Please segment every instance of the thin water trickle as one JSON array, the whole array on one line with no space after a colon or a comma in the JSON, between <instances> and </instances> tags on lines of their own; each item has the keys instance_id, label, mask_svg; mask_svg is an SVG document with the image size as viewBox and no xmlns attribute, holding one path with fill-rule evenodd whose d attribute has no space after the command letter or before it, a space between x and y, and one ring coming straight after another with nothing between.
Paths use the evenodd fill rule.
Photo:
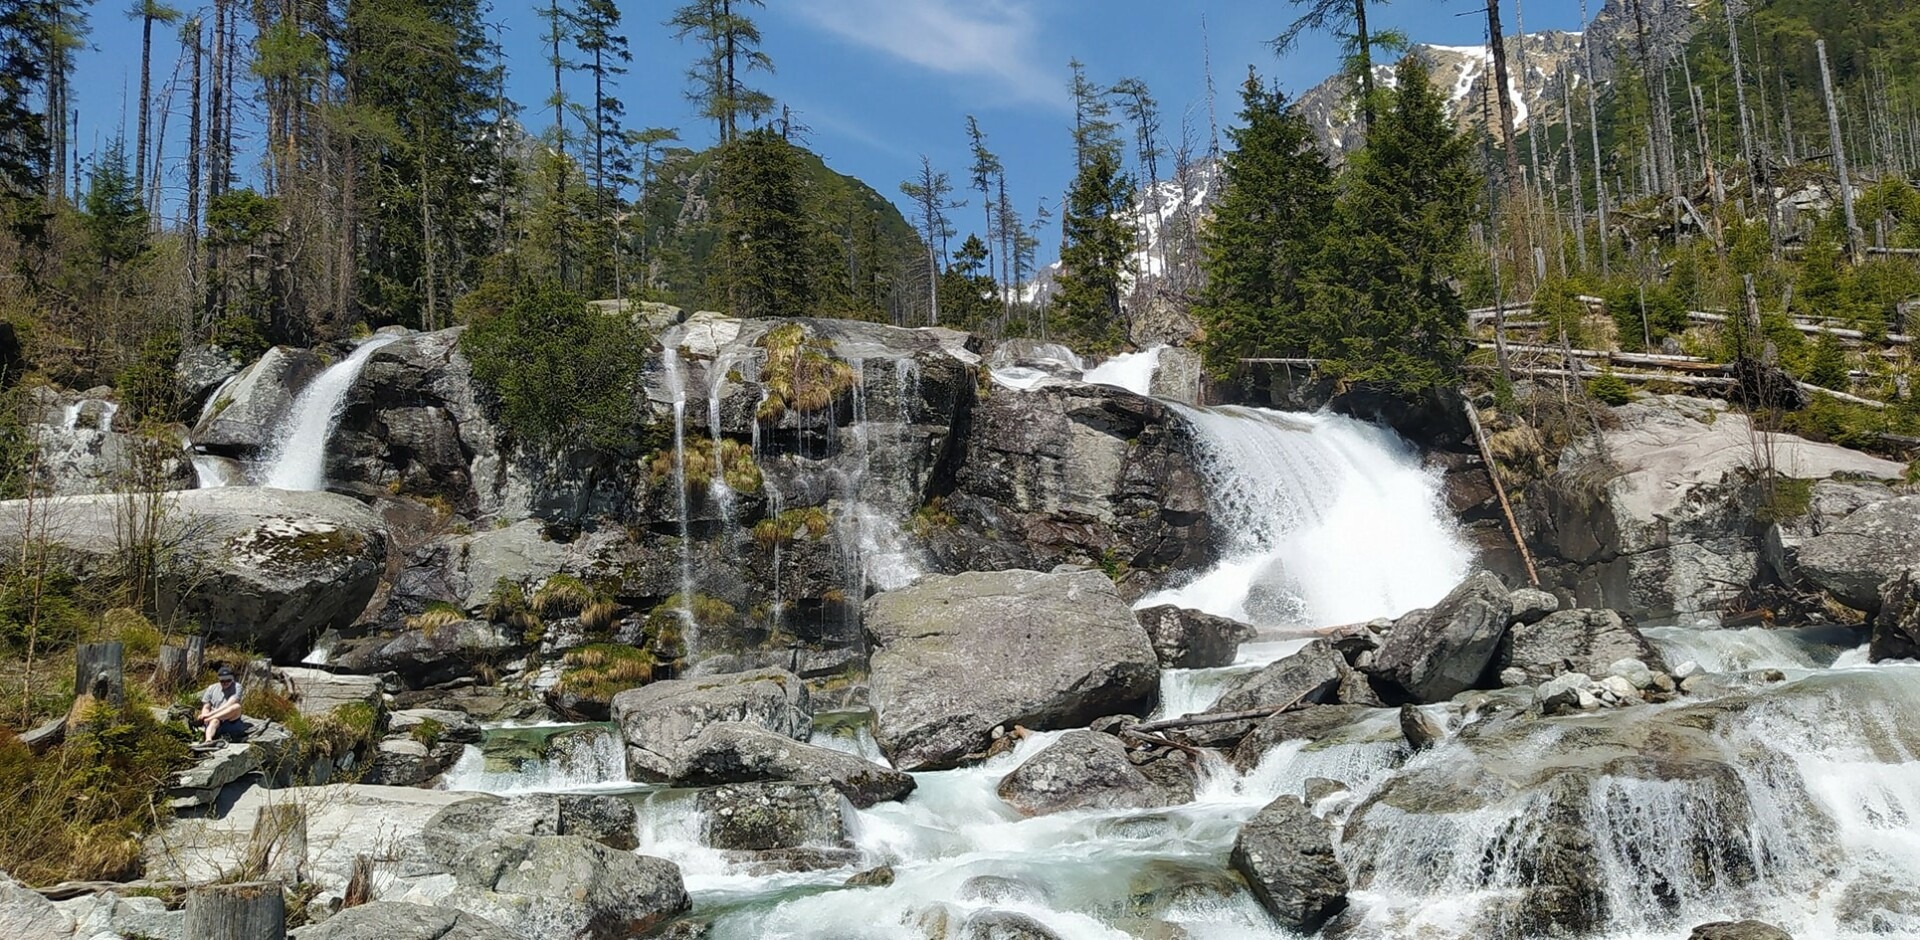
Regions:
<instances>
[{"instance_id":1,"label":"thin water trickle","mask_svg":"<svg viewBox=\"0 0 1920 940\"><path fill-rule=\"evenodd\" d=\"M316 376L294 401L283 420L260 476L260 485L289 490L323 490L326 485L326 448L346 397L365 364L375 351L401 339L393 334L379 334L364 341L348 356Z\"/></svg>"},{"instance_id":2,"label":"thin water trickle","mask_svg":"<svg viewBox=\"0 0 1920 940\"><path fill-rule=\"evenodd\" d=\"M685 419L686 401L681 359L677 348L667 348L663 355L663 364L672 401L674 444L674 481L679 529L680 591L680 614L683 624L684 659L690 663L694 660L698 628L693 612L694 594L690 508L687 485L685 438Z\"/></svg>"}]
</instances>

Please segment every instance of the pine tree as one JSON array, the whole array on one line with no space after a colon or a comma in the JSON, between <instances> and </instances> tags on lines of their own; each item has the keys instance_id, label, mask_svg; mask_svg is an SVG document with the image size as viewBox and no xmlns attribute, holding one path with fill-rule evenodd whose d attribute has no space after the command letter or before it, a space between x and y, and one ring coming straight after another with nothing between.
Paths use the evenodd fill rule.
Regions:
<instances>
[{"instance_id":1,"label":"pine tree","mask_svg":"<svg viewBox=\"0 0 1920 940\"><path fill-rule=\"evenodd\" d=\"M752 121L772 111L772 97L743 83L752 71L774 72L772 59L759 49L762 37L754 21L738 11L746 7L764 8L764 0L693 0L677 9L667 24L675 28L677 39L695 38L705 49L688 71L689 99L700 107L702 116L715 121L719 143L725 144L739 137L739 117L744 114Z\"/></svg>"},{"instance_id":2,"label":"pine tree","mask_svg":"<svg viewBox=\"0 0 1920 940\"><path fill-rule=\"evenodd\" d=\"M1060 336L1085 353L1113 352L1126 341L1125 314L1122 304L1122 285L1135 275L1131 261L1138 235L1124 217L1134 203L1135 185L1122 170L1116 147L1098 147L1091 152L1076 177L1062 210L1063 240L1058 292L1053 302Z\"/></svg>"},{"instance_id":3,"label":"pine tree","mask_svg":"<svg viewBox=\"0 0 1920 940\"><path fill-rule=\"evenodd\" d=\"M971 188L980 193L985 225L982 234L982 247L986 247L995 240L996 232L995 202L993 195L994 179L1003 171L998 157L985 147L985 136L973 115L967 115L967 133L973 162L970 168L970 178ZM994 273L991 248L985 261L986 276L992 281Z\"/></svg>"},{"instance_id":4,"label":"pine tree","mask_svg":"<svg viewBox=\"0 0 1920 940\"><path fill-rule=\"evenodd\" d=\"M958 205L950 201L952 186L947 172L934 170L928 157L921 155L922 167L919 178L900 183L900 192L914 202L916 219L926 251L926 272L929 306L928 323L935 326L941 323L939 282L941 265L939 246L944 245L954 232L945 213Z\"/></svg>"},{"instance_id":5,"label":"pine tree","mask_svg":"<svg viewBox=\"0 0 1920 940\"><path fill-rule=\"evenodd\" d=\"M37 227L38 212L32 208L47 184L49 151L44 112L35 107L34 90L44 79L43 62L37 43L40 26L28 4L14 4L0 7L0 223L24 237Z\"/></svg>"},{"instance_id":6,"label":"pine tree","mask_svg":"<svg viewBox=\"0 0 1920 940\"><path fill-rule=\"evenodd\" d=\"M953 263L943 275L940 282L941 308L945 313L945 324L958 329L976 331L989 324L1000 311L1000 306L994 296L996 285L988 267L990 255L986 243L977 235L969 235L955 254Z\"/></svg>"},{"instance_id":7,"label":"pine tree","mask_svg":"<svg viewBox=\"0 0 1920 940\"><path fill-rule=\"evenodd\" d=\"M1382 386L1409 394L1455 384L1467 346L1466 310L1451 285L1463 263L1478 191L1466 139L1456 129L1421 60L1407 56L1396 69L1395 88L1376 118L1366 144L1349 162L1317 289L1309 303L1310 320L1320 339L1315 348L1330 370L1353 381Z\"/></svg>"},{"instance_id":8,"label":"pine tree","mask_svg":"<svg viewBox=\"0 0 1920 940\"><path fill-rule=\"evenodd\" d=\"M742 317L810 315L814 299L810 237L802 163L799 151L770 129L762 128L744 133L721 150L714 196L721 226L720 265L712 272L720 281L714 294L727 297L732 314Z\"/></svg>"},{"instance_id":9,"label":"pine tree","mask_svg":"<svg viewBox=\"0 0 1920 940\"><path fill-rule=\"evenodd\" d=\"M182 16L179 11L152 0L139 0L128 12L129 17L140 19L142 23L142 41L139 96L137 103L137 142L135 150L135 188L145 194L147 190L147 176L146 169L150 155L149 144L149 123L151 111L151 57L153 28L155 23L172 24Z\"/></svg>"},{"instance_id":10,"label":"pine tree","mask_svg":"<svg viewBox=\"0 0 1920 940\"><path fill-rule=\"evenodd\" d=\"M574 44L583 56L581 66L594 81L590 106L582 116L589 129L593 174L592 187L596 196L595 214L610 250L604 253L610 262L610 270L598 265L590 281L597 292L610 288L616 297L625 297L618 234L615 219L623 188L632 183L633 168L621 122L626 112L623 102L613 94L611 85L627 72L625 65L631 61L627 38L619 32L621 13L615 0L581 0L574 16Z\"/></svg>"},{"instance_id":11,"label":"pine tree","mask_svg":"<svg viewBox=\"0 0 1920 940\"><path fill-rule=\"evenodd\" d=\"M148 215L144 207L144 200L129 169L124 139L115 138L104 153L97 157L91 170L88 188L82 206L82 223L93 261L108 273L142 256L148 250Z\"/></svg>"},{"instance_id":12,"label":"pine tree","mask_svg":"<svg viewBox=\"0 0 1920 940\"><path fill-rule=\"evenodd\" d=\"M1110 151L1117 156L1119 150L1118 125L1111 120L1107 90L1087 79L1084 64L1074 58L1069 64L1071 73L1069 90L1074 102L1075 116L1073 135L1076 174L1084 169L1095 152Z\"/></svg>"},{"instance_id":13,"label":"pine tree","mask_svg":"<svg viewBox=\"0 0 1920 940\"><path fill-rule=\"evenodd\" d=\"M1242 90L1241 127L1228 132L1234 148L1225 155L1221 197L1214 210L1214 222L1205 230L1203 264L1207 284L1193 314L1206 330L1205 354L1210 368L1223 375L1243 356L1310 356L1318 333L1305 316L1305 305L1334 208L1333 173L1305 121L1278 90L1267 90L1251 69Z\"/></svg>"},{"instance_id":14,"label":"pine tree","mask_svg":"<svg viewBox=\"0 0 1920 940\"><path fill-rule=\"evenodd\" d=\"M1370 130L1376 116L1378 96L1373 73L1374 47L1397 48L1406 46L1405 36L1393 31L1370 32L1367 17L1367 0L1290 0L1292 5L1306 9L1272 44L1277 52L1284 55L1296 45L1301 35L1307 32L1329 33L1339 37L1345 57L1344 72L1357 82L1364 128Z\"/></svg>"}]
</instances>

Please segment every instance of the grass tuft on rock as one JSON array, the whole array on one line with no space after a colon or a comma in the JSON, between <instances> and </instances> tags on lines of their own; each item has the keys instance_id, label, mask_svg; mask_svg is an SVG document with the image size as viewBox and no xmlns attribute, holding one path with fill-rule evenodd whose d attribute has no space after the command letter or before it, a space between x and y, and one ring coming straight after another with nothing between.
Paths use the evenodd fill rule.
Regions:
<instances>
[{"instance_id":1,"label":"grass tuft on rock","mask_svg":"<svg viewBox=\"0 0 1920 940\"><path fill-rule=\"evenodd\" d=\"M653 682L656 659L649 651L620 644L598 643L577 648L568 652L562 660L563 670L558 686L561 691L596 701L608 701L619 692Z\"/></svg>"}]
</instances>

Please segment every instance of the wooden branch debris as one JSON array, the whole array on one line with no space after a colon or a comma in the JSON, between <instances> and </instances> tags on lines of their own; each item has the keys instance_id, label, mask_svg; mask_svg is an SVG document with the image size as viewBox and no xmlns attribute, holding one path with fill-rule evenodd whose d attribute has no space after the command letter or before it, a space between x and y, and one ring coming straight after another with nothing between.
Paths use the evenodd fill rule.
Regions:
<instances>
[{"instance_id":1,"label":"wooden branch debris","mask_svg":"<svg viewBox=\"0 0 1920 940\"><path fill-rule=\"evenodd\" d=\"M1804 318L1792 318L1792 325L1800 332L1810 334L1826 334L1841 338L1865 342L1869 340L1864 332L1847 328L1829 327L1806 322ZM1695 322L1722 323L1727 320L1727 315L1704 311L1687 311L1688 319ZM1913 337L1905 334L1887 334L1884 339L1886 343L1897 345L1908 345L1913 343Z\"/></svg>"},{"instance_id":2,"label":"wooden branch debris","mask_svg":"<svg viewBox=\"0 0 1920 940\"><path fill-rule=\"evenodd\" d=\"M1463 401L1463 408L1469 420L1484 465L1504 513L1512 540L1524 562L1530 584L1537 588L1540 583L1534 562L1515 517L1504 486L1500 478L1497 465L1493 458L1476 408L1471 401Z\"/></svg>"},{"instance_id":3,"label":"wooden branch debris","mask_svg":"<svg viewBox=\"0 0 1920 940\"><path fill-rule=\"evenodd\" d=\"M1338 678L1327 680L1303 693L1291 702L1278 706L1266 706L1224 713L1205 713L1166 719L1127 726L1124 731L1136 734L1142 734L1180 728L1200 727L1234 722L1259 720L1299 709L1312 704L1323 704L1322 699L1339 687Z\"/></svg>"},{"instance_id":4,"label":"wooden branch debris","mask_svg":"<svg viewBox=\"0 0 1920 940\"><path fill-rule=\"evenodd\" d=\"M1615 371L1610 375L1630 383L1669 383L1694 387L1732 387L1738 384L1737 380L1730 377L1624 372ZM1522 368L1516 367L1515 371L1535 376L1556 377L1566 377L1580 379L1595 377L1601 373L1591 369L1570 370L1555 368ZM1469 364L1467 368L1483 371L1491 371L1493 367L1487 365Z\"/></svg>"}]
</instances>

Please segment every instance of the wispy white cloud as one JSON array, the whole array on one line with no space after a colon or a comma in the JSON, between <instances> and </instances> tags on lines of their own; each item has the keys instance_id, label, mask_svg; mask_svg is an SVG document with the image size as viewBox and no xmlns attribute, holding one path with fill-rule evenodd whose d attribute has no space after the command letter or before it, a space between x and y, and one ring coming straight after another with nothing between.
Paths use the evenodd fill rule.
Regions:
<instances>
[{"instance_id":1,"label":"wispy white cloud","mask_svg":"<svg viewBox=\"0 0 1920 940\"><path fill-rule=\"evenodd\" d=\"M936 73L986 82L1003 101L1054 106L1065 105L1064 77L1048 64L1040 39L1040 25L1029 4L1018 0L810 0L788 7L798 17L845 40L872 49Z\"/></svg>"}]
</instances>

